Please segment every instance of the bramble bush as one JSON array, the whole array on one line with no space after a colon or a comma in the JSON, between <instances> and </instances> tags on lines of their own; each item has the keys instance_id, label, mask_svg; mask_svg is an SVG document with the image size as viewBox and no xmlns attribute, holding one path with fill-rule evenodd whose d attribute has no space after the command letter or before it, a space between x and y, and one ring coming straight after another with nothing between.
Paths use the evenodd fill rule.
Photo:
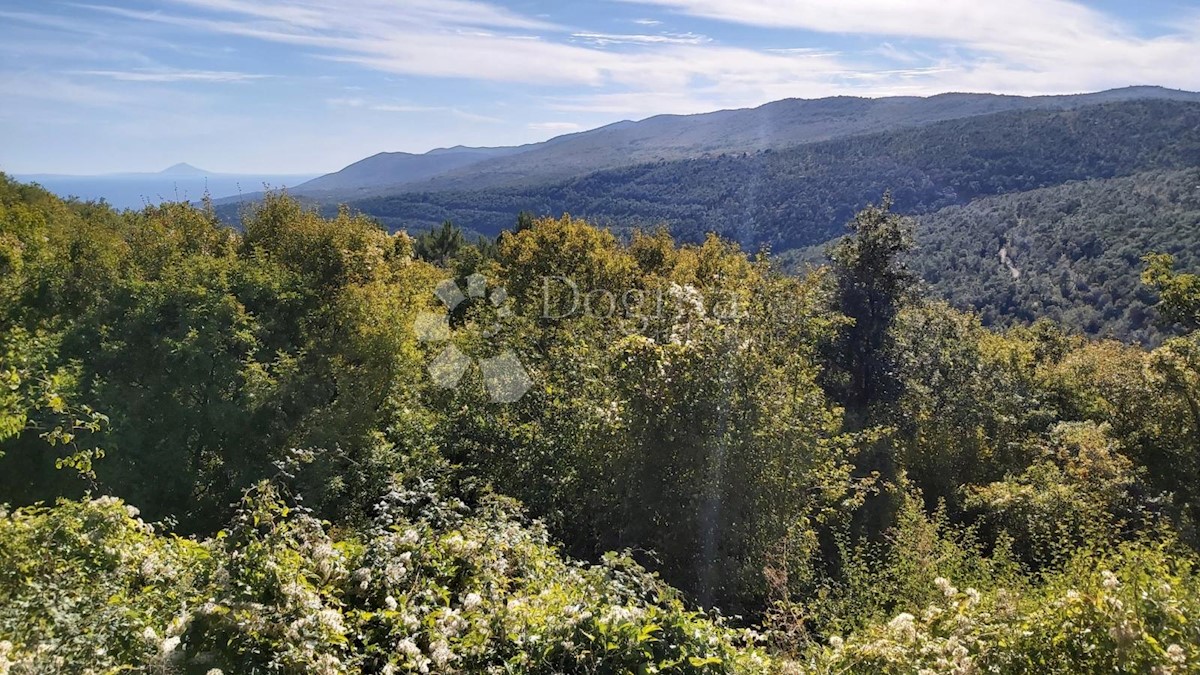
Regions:
<instances>
[{"instance_id":1,"label":"bramble bush","mask_svg":"<svg viewBox=\"0 0 1200 675\"><path fill-rule=\"evenodd\" d=\"M984 593L972 587L958 588L953 581L942 577L935 579L939 600L897 613L892 618L845 637L831 635L824 646L813 650L803 664L813 673L971 674L992 672L1062 674L1111 672L1167 674L1200 672L1200 581L1192 554L1180 551L1175 543L1146 543L1127 544L1112 552L1080 551L1061 572L1049 576L1042 586L1015 592L1001 587Z\"/></svg>"},{"instance_id":2,"label":"bramble bush","mask_svg":"<svg viewBox=\"0 0 1200 675\"><path fill-rule=\"evenodd\" d=\"M623 556L611 555L595 566L562 559L540 526L523 522L510 500L485 496L476 508L398 488L379 502L374 524L359 532L339 530L288 504L265 482L247 494L230 528L200 542L164 534L137 518L137 510L111 497L5 512L0 528L0 673L320 673L478 672L579 673L670 672L684 673L767 672L769 664L754 632L729 628L723 619L688 610L676 592Z\"/></svg>"}]
</instances>

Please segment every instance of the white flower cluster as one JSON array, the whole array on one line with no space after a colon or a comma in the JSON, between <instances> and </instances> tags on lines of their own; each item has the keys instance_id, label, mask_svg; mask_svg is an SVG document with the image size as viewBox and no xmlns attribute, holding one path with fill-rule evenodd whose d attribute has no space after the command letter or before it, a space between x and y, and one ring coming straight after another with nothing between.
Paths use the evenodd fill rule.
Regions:
<instances>
[{"instance_id":1,"label":"white flower cluster","mask_svg":"<svg viewBox=\"0 0 1200 675\"><path fill-rule=\"evenodd\" d=\"M1177 644L1170 644L1165 651L1168 658L1174 666L1182 666L1186 664L1186 656L1182 647Z\"/></svg>"},{"instance_id":2,"label":"white flower cluster","mask_svg":"<svg viewBox=\"0 0 1200 675\"><path fill-rule=\"evenodd\" d=\"M628 623L634 623L640 621L644 615L645 610L641 607L615 605L608 608L602 619L605 623L611 624Z\"/></svg>"},{"instance_id":3,"label":"white flower cluster","mask_svg":"<svg viewBox=\"0 0 1200 675\"><path fill-rule=\"evenodd\" d=\"M1102 580L1102 585L1105 589L1112 590L1119 588L1120 582L1114 573L1108 570L1104 570L1101 572Z\"/></svg>"},{"instance_id":4,"label":"white flower cluster","mask_svg":"<svg viewBox=\"0 0 1200 675\"><path fill-rule=\"evenodd\" d=\"M904 642L910 642L916 639L917 633L915 622L915 618L911 613L903 612L898 615L888 622L888 631L898 640Z\"/></svg>"},{"instance_id":5,"label":"white flower cluster","mask_svg":"<svg viewBox=\"0 0 1200 675\"><path fill-rule=\"evenodd\" d=\"M958 594L958 589L953 586L949 580L943 577L937 577L934 582L936 587L948 598L952 598Z\"/></svg>"},{"instance_id":6,"label":"white flower cluster","mask_svg":"<svg viewBox=\"0 0 1200 675\"><path fill-rule=\"evenodd\" d=\"M668 289L668 295L674 309L674 319L670 338L670 342L677 344L682 344L688 341L693 322L703 320L707 314L704 295L700 290L690 284L682 285L672 282Z\"/></svg>"},{"instance_id":7,"label":"white flower cluster","mask_svg":"<svg viewBox=\"0 0 1200 675\"><path fill-rule=\"evenodd\" d=\"M465 611L471 611L477 608L482 604L483 600L481 595L472 591L462 598L461 602L462 606Z\"/></svg>"}]
</instances>

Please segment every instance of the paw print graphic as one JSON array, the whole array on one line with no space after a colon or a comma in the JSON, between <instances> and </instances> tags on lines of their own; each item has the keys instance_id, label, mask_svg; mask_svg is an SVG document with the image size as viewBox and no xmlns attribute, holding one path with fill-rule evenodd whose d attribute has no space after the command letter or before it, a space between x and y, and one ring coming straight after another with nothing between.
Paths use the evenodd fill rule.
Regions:
<instances>
[{"instance_id":1,"label":"paw print graphic","mask_svg":"<svg viewBox=\"0 0 1200 675\"><path fill-rule=\"evenodd\" d=\"M450 313L468 298L479 299L487 298L496 310L497 319L503 319L512 315L511 302L504 287L496 288L488 295L486 277L478 273L467 277L467 290L465 294L455 281L448 279L439 283L434 291L447 309L441 313L424 312L419 314L414 324L414 332L420 341L428 343L448 343L428 366L428 371L434 383L446 390L458 387L466 371L476 360L464 353L451 342ZM485 387L492 401L498 403L514 403L523 397L532 385L532 381L516 353L508 348L495 357L478 359ZM481 331L485 340L495 337L501 328L498 322Z\"/></svg>"}]
</instances>

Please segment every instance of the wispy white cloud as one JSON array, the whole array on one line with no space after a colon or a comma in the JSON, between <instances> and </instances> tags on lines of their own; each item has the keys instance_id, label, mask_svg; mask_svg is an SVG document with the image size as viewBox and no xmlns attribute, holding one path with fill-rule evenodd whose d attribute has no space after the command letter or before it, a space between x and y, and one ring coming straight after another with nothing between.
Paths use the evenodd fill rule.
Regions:
<instances>
[{"instance_id":1,"label":"wispy white cloud","mask_svg":"<svg viewBox=\"0 0 1200 675\"><path fill-rule=\"evenodd\" d=\"M646 26L657 26L662 24L662 21L653 19L648 19L643 18L639 19L633 19L632 23L639 25Z\"/></svg>"},{"instance_id":2,"label":"wispy white cloud","mask_svg":"<svg viewBox=\"0 0 1200 675\"><path fill-rule=\"evenodd\" d=\"M301 9L278 0L215 0L210 7L219 11L202 14L136 10L106 5L91 5L91 9L122 17L204 32L238 36L308 48L317 57L398 74L496 81L560 84L601 81L603 75L590 50L578 46L548 42L513 30L558 30L544 21L520 17L482 3L417 0L398 11L394 3L377 0L313 0ZM207 0L175 0L179 3L209 7Z\"/></svg>"},{"instance_id":3,"label":"wispy white cloud","mask_svg":"<svg viewBox=\"0 0 1200 675\"><path fill-rule=\"evenodd\" d=\"M500 118L496 117L479 114L457 108L450 108L449 112L457 118L468 122L490 124L503 124L504 120Z\"/></svg>"},{"instance_id":4,"label":"wispy white cloud","mask_svg":"<svg viewBox=\"0 0 1200 675\"><path fill-rule=\"evenodd\" d=\"M41 39L23 37L18 39L0 40L0 54L6 54L3 58L7 64L23 62L42 70L45 63L108 63L117 62L145 67L153 67L156 63L140 51L87 40L52 42Z\"/></svg>"},{"instance_id":5,"label":"wispy white cloud","mask_svg":"<svg viewBox=\"0 0 1200 675\"><path fill-rule=\"evenodd\" d=\"M824 33L893 36L931 40L959 47L961 51L935 72L939 75L928 82L934 87L1033 93L1083 90L1141 82L1200 88L1200 69L1179 67L1194 60L1200 40L1181 27L1156 37L1141 36L1117 18L1077 2L1066 0L1007 0L1003 2L982 2L978 0L781 0L621 0L631 4L655 6L698 17L751 26L799 29ZM883 53L916 64L922 57L913 58L884 42Z\"/></svg>"},{"instance_id":6,"label":"wispy white cloud","mask_svg":"<svg viewBox=\"0 0 1200 675\"><path fill-rule=\"evenodd\" d=\"M100 35L104 34L98 27L82 22L53 14L48 14L32 12L0 11L0 19L15 23L21 23L43 28L48 28L64 32L92 35Z\"/></svg>"},{"instance_id":7,"label":"wispy white cloud","mask_svg":"<svg viewBox=\"0 0 1200 675\"><path fill-rule=\"evenodd\" d=\"M763 102L777 91L796 96L802 85L824 82L856 68L827 54L769 52L710 43L699 35L617 35L580 31L567 31L538 19L528 19L476 2L457 3L462 12L453 12L430 0L420 0L403 11L381 12L381 0L309 0L300 9L277 0L174 0L178 4L211 7L208 12L148 12L109 6L91 6L104 13L204 32L225 34L299 46L315 57L401 75L524 83L539 86L574 85L600 96L627 90L647 94L673 92L692 102L682 112L731 103ZM532 36L522 31L538 26L544 34ZM578 42L587 38L620 48Z\"/></svg>"},{"instance_id":8,"label":"wispy white cloud","mask_svg":"<svg viewBox=\"0 0 1200 675\"><path fill-rule=\"evenodd\" d=\"M542 19L527 17L490 3L473 0L406 0L401 6L392 0L307 0L301 3L275 1L251 2L244 0L168 0L178 5L189 5L199 9L244 15L317 31L340 27L374 24L384 27L403 25L448 26L535 30L558 29L556 25Z\"/></svg>"},{"instance_id":9,"label":"wispy white cloud","mask_svg":"<svg viewBox=\"0 0 1200 675\"><path fill-rule=\"evenodd\" d=\"M578 32L572 34L572 37L585 42L598 45L628 44L647 45L659 45L686 44L691 45L709 43L713 40L706 36L692 33L628 34L615 34Z\"/></svg>"},{"instance_id":10,"label":"wispy white cloud","mask_svg":"<svg viewBox=\"0 0 1200 675\"><path fill-rule=\"evenodd\" d=\"M375 111L398 113L419 113L436 112L444 110L445 108L425 106L417 106L397 104L380 103L369 105L368 108Z\"/></svg>"},{"instance_id":11,"label":"wispy white cloud","mask_svg":"<svg viewBox=\"0 0 1200 675\"><path fill-rule=\"evenodd\" d=\"M325 98L325 103L331 107L364 110L370 110L377 113L443 113L455 118L471 123L494 124L502 124L504 120L466 110L452 106L414 106L408 103L399 103L384 101L372 101L355 95L354 97L343 97Z\"/></svg>"},{"instance_id":12,"label":"wispy white cloud","mask_svg":"<svg viewBox=\"0 0 1200 675\"><path fill-rule=\"evenodd\" d=\"M93 83L80 82L68 77L45 76L26 72L19 73L0 73L0 97L10 101L26 99L64 104L87 108L118 108L132 105L138 102L138 98L127 92L120 92L97 86Z\"/></svg>"},{"instance_id":13,"label":"wispy white cloud","mask_svg":"<svg viewBox=\"0 0 1200 675\"><path fill-rule=\"evenodd\" d=\"M386 102L374 102L358 97L336 97L326 99L327 104L336 108L350 108L393 113L414 113L449 112L450 108L438 106L425 106Z\"/></svg>"},{"instance_id":14,"label":"wispy white cloud","mask_svg":"<svg viewBox=\"0 0 1200 675\"><path fill-rule=\"evenodd\" d=\"M891 61L912 64L924 59L915 52L899 48L888 42L882 42L876 50L879 55Z\"/></svg>"},{"instance_id":15,"label":"wispy white cloud","mask_svg":"<svg viewBox=\"0 0 1200 675\"><path fill-rule=\"evenodd\" d=\"M452 106L426 106L401 103L372 101L361 97L335 97L325 99L326 104L332 107L363 110L387 113L444 113L465 121L477 123L500 123L504 121L495 117L480 114Z\"/></svg>"},{"instance_id":16,"label":"wispy white cloud","mask_svg":"<svg viewBox=\"0 0 1200 675\"><path fill-rule=\"evenodd\" d=\"M1004 2L981 2L977 0L941 0L935 3L924 0L621 0L628 3L663 7L687 14L739 24L775 28L796 28L821 32L915 37L961 42L1005 42L1026 45L1057 44L1075 37L1090 37L1098 34L1123 32L1117 21L1080 3L1063 0L1008 0Z\"/></svg>"},{"instance_id":17,"label":"wispy white cloud","mask_svg":"<svg viewBox=\"0 0 1200 675\"><path fill-rule=\"evenodd\" d=\"M580 130L583 128L580 124L572 122L536 122L527 124L527 128L537 131L542 131L560 133L567 133Z\"/></svg>"},{"instance_id":18,"label":"wispy white cloud","mask_svg":"<svg viewBox=\"0 0 1200 675\"><path fill-rule=\"evenodd\" d=\"M599 112L691 112L721 106L760 103L782 95L814 97L830 93L877 95L961 90L1042 93L1096 89L1139 82L1200 89L1200 69L1180 68L1196 54L1200 38L1183 33L1152 38L1138 37L1111 16L1068 0L1010 0L1004 3L953 0L931 3L920 0L621 0L730 23L821 32L925 39L943 44L930 55L897 48L885 39L872 53L839 53L802 44L787 49L737 48L694 33L612 33L568 29L542 18L525 16L491 3L473 0L408 0L401 9L390 0L305 0L301 5L277 0L169 0L176 10L142 11L106 5L91 6L106 13L206 33L217 33L296 46L316 58L399 75L580 88L574 103ZM637 100L687 104L650 111ZM655 19L633 19L639 25L654 25Z\"/></svg>"},{"instance_id":19,"label":"wispy white cloud","mask_svg":"<svg viewBox=\"0 0 1200 675\"><path fill-rule=\"evenodd\" d=\"M799 48L770 48L763 50L767 53L797 56L820 57L837 57L843 54L842 52L823 49L804 47Z\"/></svg>"},{"instance_id":20,"label":"wispy white cloud","mask_svg":"<svg viewBox=\"0 0 1200 675\"><path fill-rule=\"evenodd\" d=\"M140 69L123 71L113 70L85 70L72 72L72 74L93 77L109 78L115 80L127 82L153 82L157 83L188 82L225 83L247 82L265 78L265 75L228 71L188 70L174 69Z\"/></svg>"}]
</instances>

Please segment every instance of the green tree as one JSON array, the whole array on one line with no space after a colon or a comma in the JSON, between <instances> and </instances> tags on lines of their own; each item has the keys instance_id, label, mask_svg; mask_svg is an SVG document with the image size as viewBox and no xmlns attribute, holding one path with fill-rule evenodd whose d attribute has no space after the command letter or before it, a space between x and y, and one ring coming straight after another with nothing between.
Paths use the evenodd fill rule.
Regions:
<instances>
[{"instance_id":1,"label":"green tree","mask_svg":"<svg viewBox=\"0 0 1200 675\"><path fill-rule=\"evenodd\" d=\"M904 257L914 246L912 221L891 212L891 197L886 195L881 204L863 209L848 225L851 234L832 247L829 253L834 265L831 280L835 287L834 309L851 320L833 345L833 360L842 379L838 387L841 399L853 413L865 414L872 405L894 401L901 392L891 327L904 304L913 297L916 278L908 269Z\"/></svg>"},{"instance_id":2,"label":"green tree","mask_svg":"<svg viewBox=\"0 0 1200 675\"><path fill-rule=\"evenodd\" d=\"M79 403L79 368L75 366L55 366L60 336L16 328L6 333L0 340L0 414L0 459L4 468L0 475L0 500L29 503L63 494L73 494L95 484L95 462L105 457L100 438L108 426L109 418L88 405ZM67 468L74 470L65 475L58 471Z\"/></svg>"},{"instance_id":3,"label":"green tree","mask_svg":"<svg viewBox=\"0 0 1200 675\"><path fill-rule=\"evenodd\" d=\"M440 266L446 266L449 262L463 247L467 246L462 230L448 220L440 226L418 236L415 249L416 255L422 259Z\"/></svg>"},{"instance_id":4,"label":"green tree","mask_svg":"<svg viewBox=\"0 0 1200 675\"><path fill-rule=\"evenodd\" d=\"M1174 258L1168 254L1149 254L1143 258L1146 266L1142 274L1142 282L1151 287L1159 294L1160 298L1157 308L1163 318L1170 323L1178 325L1188 331L1200 329L1200 275L1180 273L1174 270Z\"/></svg>"}]
</instances>

